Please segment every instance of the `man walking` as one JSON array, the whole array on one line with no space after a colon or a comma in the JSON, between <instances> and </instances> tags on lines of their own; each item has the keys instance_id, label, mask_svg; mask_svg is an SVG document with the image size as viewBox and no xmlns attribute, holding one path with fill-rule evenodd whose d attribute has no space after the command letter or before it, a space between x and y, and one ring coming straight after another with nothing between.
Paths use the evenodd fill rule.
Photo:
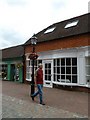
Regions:
<instances>
[{"instance_id":1,"label":"man walking","mask_svg":"<svg viewBox=\"0 0 90 120\"><path fill-rule=\"evenodd\" d=\"M43 90L42 92L43 84L43 70L42 69L43 67L41 63L38 65L38 69L37 69L35 74L36 78L36 82L38 91L36 92L32 95L30 96L33 98L39 94L40 104L45 105L43 101Z\"/></svg>"}]
</instances>

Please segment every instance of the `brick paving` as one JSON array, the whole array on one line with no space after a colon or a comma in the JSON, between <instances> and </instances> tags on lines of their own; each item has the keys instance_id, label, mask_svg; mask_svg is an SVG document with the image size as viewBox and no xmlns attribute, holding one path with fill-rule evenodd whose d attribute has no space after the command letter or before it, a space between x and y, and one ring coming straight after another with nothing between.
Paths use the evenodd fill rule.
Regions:
<instances>
[{"instance_id":1,"label":"brick paving","mask_svg":"<svg viewBox=\"0 0 90 120\"><path fill-rule=\"evenodd\" d=\"M44 106L40 105L40 104L28 102L27 101L16 98L9 96L4 95L3 97L2 95L2 101L3 99L2 106L3 106L2 113L2 117L5 118L82 118L84 117L85 119L85 116L82 116L78 114L72 113L71 112L56 108L45 105L47 106Z\"/></svg>"},{"instance_id":2,"label":"brick paving","mask_svg":"<svg viewBox=\"0 0 90 120\"><path fill-rule=\"evenodd\" d=\"M39 102L38 97L35 98L35 102L32 101L30 96L29 95L30 89L30 85L26 84L22 84L8 81L2 81L2 95L3 93L2 100L2 117L5 118L83 118L88 117L88 93L80 92L70 91L58 89L52 88L45 88L43 89L44 93L44 100L46 104L45 106L40 105Z\"/></svg>"}]
</instances>

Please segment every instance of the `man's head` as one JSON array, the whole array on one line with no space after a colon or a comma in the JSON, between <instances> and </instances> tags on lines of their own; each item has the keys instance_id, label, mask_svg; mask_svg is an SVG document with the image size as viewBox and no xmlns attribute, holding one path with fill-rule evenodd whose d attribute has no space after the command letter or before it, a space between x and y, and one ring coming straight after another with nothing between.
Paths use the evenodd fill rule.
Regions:
<instances>
[{"instance_id":1,"label":"man's head","mask_svg":"<svg viewBox=\"0 0 90 120\"><path fill-rule=\"evenodd\" d=\"M40 63L39 62L38 68L43 68L43 65Z\"/></svg>"}]
</instances>

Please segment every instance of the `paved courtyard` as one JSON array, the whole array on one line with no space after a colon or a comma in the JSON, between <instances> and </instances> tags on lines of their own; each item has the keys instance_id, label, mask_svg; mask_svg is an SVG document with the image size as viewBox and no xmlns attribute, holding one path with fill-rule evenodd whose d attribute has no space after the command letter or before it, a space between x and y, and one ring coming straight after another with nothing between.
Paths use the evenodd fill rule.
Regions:
<instances>
[{"instance_id":1,"label":"paved courtyard","mask_svg":"<svg viewBox=\"0 0 90 120\"><path fill-rule=\"evenodd\" d=\"M34 102L32 101L30 95L29 97L30 89L30 85L26 84L22 84L8 81L2 81L2 117L5 118L88 118L88 93L80 92L70 91L58 89L52 88L45 88L43 89L44 93L44 100L46 104L45 106L40 105L38 97L36 97ZM0 84L1 86L1 82L0 80Z\"/></svg>"}]
</instances>

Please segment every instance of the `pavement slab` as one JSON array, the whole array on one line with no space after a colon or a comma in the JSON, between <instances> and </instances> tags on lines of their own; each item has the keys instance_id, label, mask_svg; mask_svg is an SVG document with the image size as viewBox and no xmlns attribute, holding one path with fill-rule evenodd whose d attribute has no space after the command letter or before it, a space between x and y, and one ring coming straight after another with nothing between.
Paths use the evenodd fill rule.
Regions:
<instances>
[{"instance_id":1,"label":"pavement slab","mask_svg":"<svg viewBox=\"0 0 90 120\"><path fill-rule=\"evenodd\" d=\"M13 118L11 117L18 118L38 118L80 118L78 117L83 118L81 117L86 118L84 117L88 118L89 110L89 99L90 93L81 92L77 91L69 91L60 89L52 88L48 88L44 87L43 89L44 95L44 101L46 104L47 105L43 106L39 104L39 100L38 96L36 97L34 103L32 100L30 96L31 88L32 87L28 84L19 83L10 81L2 81L2 84L0 80L0 84L2 87L2 91L0 91L1 94L2 92L2 116L6 118ZM35 90L37 89L36 87Z\"/></svg>"},{"instance_id":2,"label":"pavement slab","mask_svg":"<svg viewBox=\"0 0 90 120\"><path fill-rule=\"evenodd\" d=\"M43 106L34 102L33 103L25 101L25 100L18 99L10 96L3 95L2 98L2 118L85 118L88 116L84 116L74 113L60 109L52 107L45 105Z\"/></svg>"}]
</instances>

